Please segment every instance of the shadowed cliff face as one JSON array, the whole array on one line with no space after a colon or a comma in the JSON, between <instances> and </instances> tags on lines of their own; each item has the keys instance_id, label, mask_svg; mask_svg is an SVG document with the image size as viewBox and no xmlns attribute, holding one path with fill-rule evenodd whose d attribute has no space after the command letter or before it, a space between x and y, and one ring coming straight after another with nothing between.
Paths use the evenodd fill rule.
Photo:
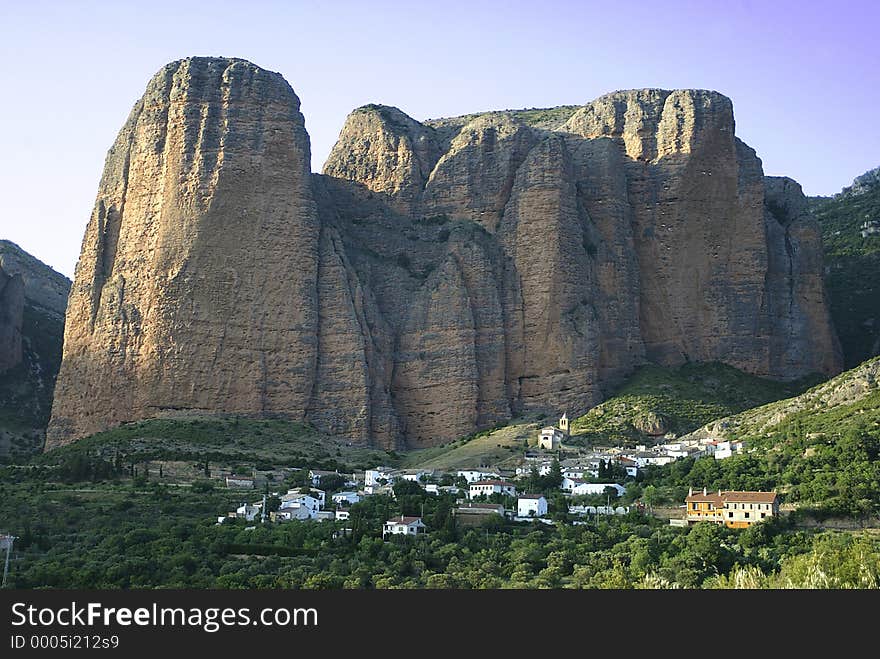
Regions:
<instances>
[{"instance_id":1,"label":"shadowed cliff face","mask_svg":"<svg viewBox=\"0 0 880 659\"><path fill-rule=\"evenodd\" d=\"M24 303L24 285L21 276L9 274L0 266L0 373L7 371L20 363L22 359L22 330Z\"/></svg>"},{"instance_id":2,"label":"shadowed cliff face","mask_svg":"<svg viewBox=\"0 0 880 659\"><path fill-rule=\"evenodd\" d=\"M67 318L65 353L49 435L50 447L121 422L176 412L284 414L361 443L391 448L439 444L529 411L582 413L646 358L668 366L690 361L723 361L755 374L784 378L840 370L840 352L828 315L821 274L821 244L798 187L763 177L759 158L735 137L731 101L715 92L646 90L614 93L583 107L536 121L536 113L503 112L423 124L388 106L366 106L351 113L321 175L308 176L308 140L294 94L281 77L239 60L196 59L171 64L155 76L111 150L80 260Z\"/></svg>"}]
</instances>

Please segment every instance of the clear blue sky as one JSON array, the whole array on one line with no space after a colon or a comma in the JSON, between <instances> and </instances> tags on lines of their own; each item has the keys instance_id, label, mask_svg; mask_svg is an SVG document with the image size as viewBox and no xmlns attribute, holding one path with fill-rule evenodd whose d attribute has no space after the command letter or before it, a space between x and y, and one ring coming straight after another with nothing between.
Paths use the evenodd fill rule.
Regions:
<instances>
[{"instance_id":1,"label":"clear blue sky","mask_svg":"<svg viewBox=\"0 0 880 659\"><path fill-rule=\"evenodd\" d=\"M759 152L766 174L792 176L812 195L835 193L864 171L880 165L879 1L695 0L537 1L327 2L165 2L0 0L0 238L8 238L71 277L108 148L151 76L165 63L191 55L237 56L283 74L300 97L312 143L313 169L319 172L349 110L369 102L395 105L418 120L484 110L584 103L613 90L646 87L715 89L733 99L738 135Z\"/></svg>"}]
</instances>

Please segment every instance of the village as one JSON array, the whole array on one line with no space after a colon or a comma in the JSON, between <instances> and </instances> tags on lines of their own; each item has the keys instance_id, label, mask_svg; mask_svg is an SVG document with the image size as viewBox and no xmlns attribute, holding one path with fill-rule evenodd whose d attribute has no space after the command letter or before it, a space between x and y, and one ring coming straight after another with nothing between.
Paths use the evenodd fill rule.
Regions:
<instances>
[{"instance_id":1,"label":"village","mask_svg":"<svg viewBox=\"0 0 880 659\"><path fill-rule=\"evenodd\" d=\"M394 499L403 482L427 495L448 496L456 502L452 513L458 526L480 526L489 519L554 525L561 522L550 515L551 499L563 500L569 524L586 524L600 516L626 515L634 511L645 514L645 506L640 500L623 505L629 483L636 482L642 470L653 465L664 465L684 458L710 456L719 461L745 450L743 442L713 439L683 441L672 437L653 446L639 445L634 448L606 447L577 452L574 458L560 452L569 437L570 421L564 412L555 426L543 426L533 448L526 448L516 468L501 468L479 465L451 470L378 466L356 473L312 469L299 471L299 486L282 491L270 491L267 482L261 499L245 502L217 519L217 525L240 519L248 523L279 523L293 521L349 521L352 507L368 497L384 495ZM680 506L683 514L669 518L671 525L684 527L700 522L722 524L731 528L743 528L779 514L780 500L776 492L696 491L692 488ZM384 521L382 536L417 536L430 530L421 516L403 515ZM256 477L232 474L225 477L226 487L252 491L258 486ZM550 479L554 490L564 498L531 491L539 479Z\"/></svg>"}]
</instances>

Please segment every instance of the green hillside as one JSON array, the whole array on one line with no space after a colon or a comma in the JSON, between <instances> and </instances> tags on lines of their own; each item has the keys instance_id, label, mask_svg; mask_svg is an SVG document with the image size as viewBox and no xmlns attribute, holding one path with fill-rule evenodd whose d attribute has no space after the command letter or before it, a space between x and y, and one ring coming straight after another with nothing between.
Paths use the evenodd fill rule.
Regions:
<instances>
[{"instance_id":1,"label":"green hillside","mask_svg":"<svg viewBox=\"0 0 880 659\"><path fill-rule=\"evenodd\" d=\"M404 467L446 470L483 466L502 467L515 465L530 441L534 444L541 428L540 420L536 417L532 419L514 420L507 425L498 428L482 431L441 446L407 452L403 462Z\"/></svg>"},{"instance_id":2,"label":"green hillside","mask_svg":"<svg viewBox=\"0 0 880 659\"><path fill-rule=\"evenodd\" d=\"M811 207L821 226L825 253L826 283L831 300L831 312L843 349L846 368L852 368L871 356L880 353L880 232L862 237L863 225L867 222L880 223L880 186L875 186L860 194L839 195L832 198L812 198Z\"/></svg>"},{"instance_id":3,"label":"green hillside","mask_svg":"<svg viewBox=\"0 0 880 659\"><path fill-rule=\"evenodd\" d=\"M648 476L648 482L657 486L760 490L776 489L785 496L786 501L815 508L819 514L852 517L863 517L880 513L880 358L874 358L794 398L778 401L716 421L688 436L692 438L711 436L745 440L747 452L721 461L708 458L682 460L655 470Z\"/></svg>"},{"instance_id":4,"label":"green hillside","mask_svg":"<svg viewBox=\"0 0 880 659\"><path fill-rule=\"evenodd\" d=\"M176 419L152 419L132 423L99 433L51 451L34 459L37 464L59 464L81 455L113 461L120 454L127 462L205 460L218 464L243 465L249 468L276 465L330 469L356 466L362 468L397 461L397 455L380 450L348 445L347 441L321 433L310 425L281 419L256 419L241 417L180 418Z\"/></svg>"},{"instance_id":5,"label":"green hillside","mask_svg":"<svg viewBox=\"0 0 880 659\"><path fill-rule=\"evenodd\" d=\"M752 376L720 363L706 364L687 364L677 369L648 365L639 368L613 396L572 422L572 434L591 442L643 443L669 431L678 435L690 432L712 420L800 393L810 385L820 381L821 375L791 383L784 383Z\"/></svg>"}]
</instances>

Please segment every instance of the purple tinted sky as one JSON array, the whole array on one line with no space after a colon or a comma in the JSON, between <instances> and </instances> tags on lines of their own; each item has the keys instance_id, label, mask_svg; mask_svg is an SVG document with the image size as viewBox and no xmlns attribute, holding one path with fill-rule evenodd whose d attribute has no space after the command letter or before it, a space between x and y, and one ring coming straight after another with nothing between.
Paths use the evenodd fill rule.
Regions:
<instances>
[{"instance_id":1,"label":"purple tinted sky","mask_svg":"<svg viewBox=\"0 0 880 659\"><path fill-rule=\"evenodd\" d=\"M766 174L788 175L800 181L808 195L831 194L880 163L878 52L877 47L880 4L877 0L810 2L747 0L577 2L573 1L303 2L55 2L0 0L0 89L4 90L0 111L0 238L8 238L71 277L107 150L150 77L166 62L192 55L238 56L283 74L300 97L313 149L313 169L319 172L348 111L369 101L395 105L418 120L485 110L584 103L613 90L644 87L715 89L733 98L738 135L759 152Z\"/></svg>"}]
</instances>

